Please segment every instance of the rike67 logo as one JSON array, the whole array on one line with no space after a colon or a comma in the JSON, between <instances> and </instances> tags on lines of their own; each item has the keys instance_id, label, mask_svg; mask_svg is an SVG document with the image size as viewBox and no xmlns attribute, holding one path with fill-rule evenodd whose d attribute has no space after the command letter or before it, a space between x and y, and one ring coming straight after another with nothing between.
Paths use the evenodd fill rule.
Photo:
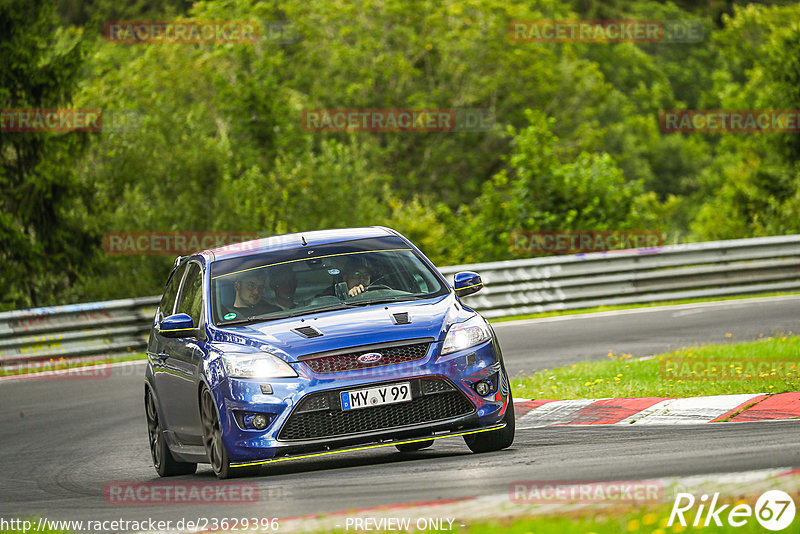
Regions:
<instances>
[{"instance_id":1,"label":"rike67 logo","mask_svg":"<svg viewBox=\"0 0 800 534\"><path fill-rule=\"evenodd\" d=\"M788 528L793 523L796 512L795 503L791 496L781 490L770 490L761 495L756 502L754 507L744 503L730 504L719 504L719 493L714 493L709 500L709 495L703 493L698 500L694 495L687 493L678 493L670 514L667 526L673 526L676 522L686 528L690 523L693 527L724 526L740 527L745 525L754 518L764 528L771 531L781 531Z\"/></svg>"}]
</instances>

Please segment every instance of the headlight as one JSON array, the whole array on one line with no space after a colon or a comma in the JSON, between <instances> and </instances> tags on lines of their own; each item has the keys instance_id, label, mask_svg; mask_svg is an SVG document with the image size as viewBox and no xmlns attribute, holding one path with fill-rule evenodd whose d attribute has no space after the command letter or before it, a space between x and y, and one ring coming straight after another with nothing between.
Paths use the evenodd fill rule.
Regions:
<instances>
[{"instance_id":1,"label":"headlight","mask_svg":"<svg viewBox=\"0 0 800 534\"><path fill-rule=\"evenodd\" d=\"M441 354L447 354L469 348L491 339L489 327L485 320L480 315L476 315L465 322L452 325L448 331L444 342Z\"/></svg>"},{"instance_id":2,"label":"headlight","mask_svg":"<svg viewBox=\"0 0 800 534\"><path fill-rule=\"evenodd\" d=\"M257 378L261 379L274 378L286 378L298 376L296 372L284 361L278 357L271 354L263 353L223 353L222 357L226 373L229 377L238 378Z\"/></svg>"}]
</instances>

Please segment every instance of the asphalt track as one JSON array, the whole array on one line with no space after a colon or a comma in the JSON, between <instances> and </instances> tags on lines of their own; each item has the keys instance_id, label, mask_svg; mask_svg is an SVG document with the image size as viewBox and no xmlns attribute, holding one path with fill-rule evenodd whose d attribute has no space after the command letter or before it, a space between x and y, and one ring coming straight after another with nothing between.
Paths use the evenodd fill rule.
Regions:
<instances>
[{"instance_id":1,"label":"asphalt track","mask_svg":"<svg viewBox=\"0 0 800 534\"><path fill-rule=\"evenodd\" d=\"M509 483L521 480L628 480L752 470L777 467L800 467L800 421L641 427L574 427L519 429L512 449L492 454L472 455L460 438L439 440L433 449L405 455L388 448L333 457L292 461L263 468L262 476L223 483L257 485L258 501L246 504L114 505L106 502L103 489L110 483L159 481L150 463L142 405L142 365L114 367L109 377L101 380L49 379L0 382L0 518L92 519L189 519L201 517L293 517L392 504L508 493ZM609 314L603 316L496 324L510 372L530 370L583 360L603 358L610 350L641 355L707 342L740 341L800 329L800 297L793 297ZM201 465L196 476L174 478L169 481L217 483L209 467Z\"/></svg>"}]
</instances>

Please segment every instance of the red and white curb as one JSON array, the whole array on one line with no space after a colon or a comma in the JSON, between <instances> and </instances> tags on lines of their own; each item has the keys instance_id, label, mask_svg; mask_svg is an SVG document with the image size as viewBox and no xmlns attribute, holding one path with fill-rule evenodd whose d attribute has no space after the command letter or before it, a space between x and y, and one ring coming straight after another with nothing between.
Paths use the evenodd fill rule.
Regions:
<instances>
[{"instance_id":1,"label":"red and white curb","mask_svg":"<svg viewBox=\"0 0 800 534\"><path fill-rule=\"evenodd\" d=\"M770 395L761 393L681 398L648 397L642 398L616 398L565 400L515 400L516 425L518 429L572 425L673 425L718 422L744 422L795 419L800 418L800 391Z\"/></svg>"}]
</instances>

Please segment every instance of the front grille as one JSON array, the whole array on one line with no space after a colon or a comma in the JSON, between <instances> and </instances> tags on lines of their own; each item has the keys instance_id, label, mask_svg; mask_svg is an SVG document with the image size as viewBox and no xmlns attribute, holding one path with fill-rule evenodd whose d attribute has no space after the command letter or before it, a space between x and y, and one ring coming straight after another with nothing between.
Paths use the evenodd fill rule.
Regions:
<instances>
[{"instance_id":1,"label":"front grille","mask_svg":"<svg viewBox=\"0 0 800 534\"><path fill-rule=\"evenodd\" d=\"M344 436L435 422L469 415L475 412L475 407L455 386L443 379L411 379L412 400L407 402L342 411L339 395L344 389L314 393L304 397L289 417L278 435L278 439L284 441L308 440ZM347 389L363 389L359 387ZM328 408L321 408L327 404Z\"/></svg>"},{"instance_id":2,"label":"front grille","mask_svg":"<svg viewBox=\"0 0 800 534\"><path fill-rule=\"evenodd\" d=\"M357 351L324 356L311 356L301 359L307 365L316 373L334 373L360 369L370 368L409 362L421 359L427 354L430 342L419 343ZM370 353L378 353L382 356L378 361L365 363L358 361L359 356Z\"/></svg>"},{"instance_id":3,"label":"front grille","mask_svg":"<svg viewBox=\"0 0 800 534\"><path fill-rule=\"evenodd\" d=\"M423 392L425 395L429 394L450 391L454 390L454 386L445 380L436 379L434 380L422 380Z\"/></svg>"}]
</instances>

